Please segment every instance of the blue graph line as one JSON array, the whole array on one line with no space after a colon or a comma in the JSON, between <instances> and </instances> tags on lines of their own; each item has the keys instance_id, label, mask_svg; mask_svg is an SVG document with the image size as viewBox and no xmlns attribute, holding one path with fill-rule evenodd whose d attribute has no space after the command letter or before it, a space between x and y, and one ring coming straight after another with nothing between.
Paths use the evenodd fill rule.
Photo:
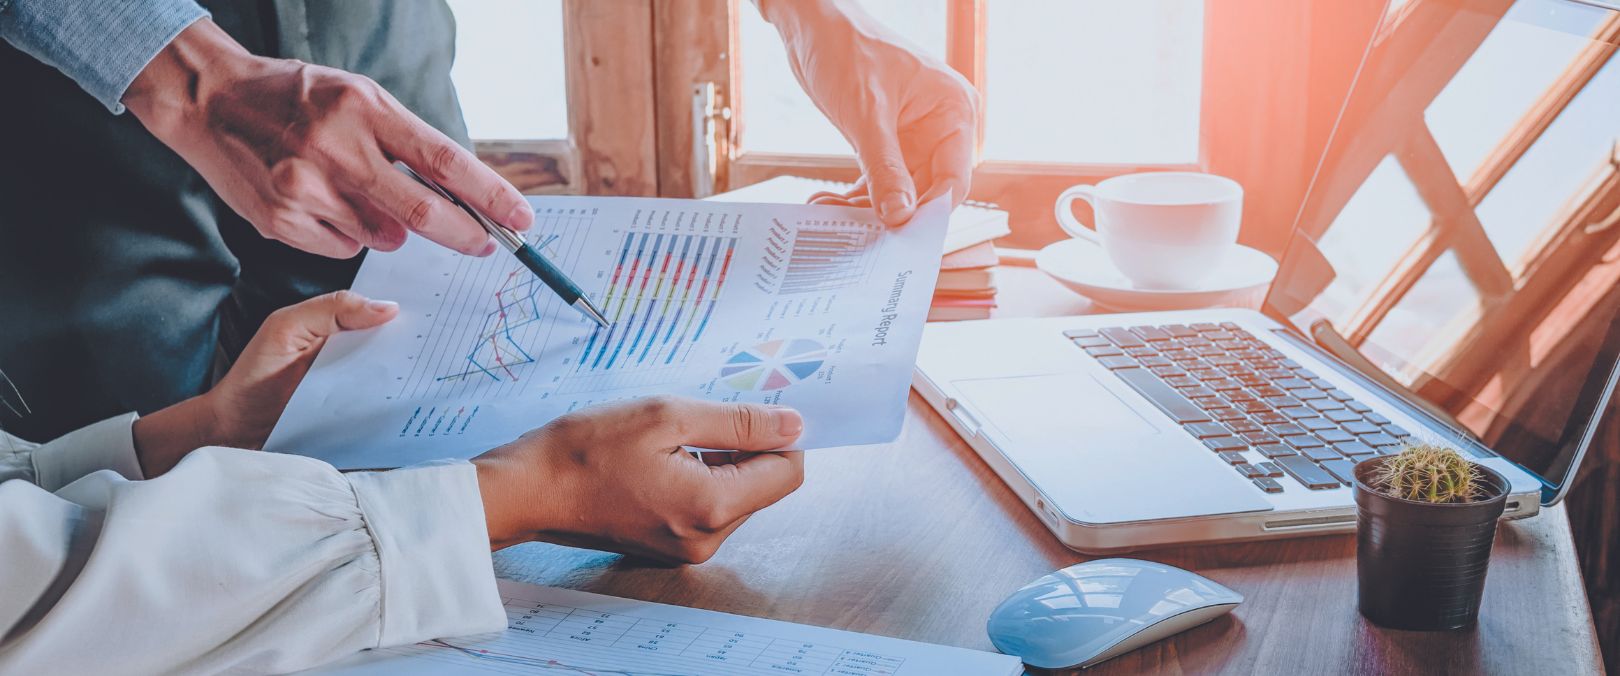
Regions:
<instances>
[{"instance_id":1,"label":"blue graph line","mask_svg":"<svg viewBox=\"0 0 1620 676\"><path fill-rule=\"evenodd\" d=\"M609 328L601 348L591 366L592 370L596 369L601 363L607 352L608 346L619 329L616 321L618 313L622 313L625 305L628 301L630 283L639 267L641 258L645 250L648 234L642 233L631 268L629 277L626 281L625 291L621 296L621 300L618 311L615 315L615 322ZM607 300L611 302L611 298Z\"/></svg>"},{"instance_id":2,"label":"blue graph line","mask_svg":"<svg viewBox=\"0 0 1620 676\"><path fill-rule=\"evenodd\" d=\"M711 278L714 268L715 260L719 258L719 250L723 240L716 238L704 276L706 282ZM666 355L665 364L671 364L675 355L680 352L680 344L685 343L690 327L690 319L687 328L683 330L681 339L677 341L675 349L673 349ZM700 289L700 298L703 291Z\"/></svg>"},{"instance_id":3,"label":"blue graph line","mask_svg":"<svg viewBox=\"0 0 1620 676\"><path fill-rule=\"evenodd\" d=\"M470 366L465 372L439 377L440 381L454 379L481 373L498 382L502 380L498 371L504 371L507 377L516 380L509 368L522 364L531 363L535 360L519 343L513 331L540 320L541 312L537 294L540 290L536 279L522 267L509 273L501 288L495 292L497 308L486 316L486 330L465 357ZM560 235L552 234L536 244L536 248L544 250L558 239ZM478 355L487 348L494 357L495 364L486 364ZM527 317L517 322L511 321L510 314L520 313L523 305L527 305ZM521 358L507 364L502 357L503 349L513 352ZM506 347L501 346L500 339L505 339Z\"/></svg>"},{"instance_id":4,"label":"blue graph line","mask_svg":"<svg viewBox=\"0 0 1620 676\"><path fill-rule=\"evenodd\" d=\"M643 280L636 292L636 298L637 306L632 308L630 316L627 320L625 330L626 335L635 324L635 312L644 297L646 286L651 277L653 268L656 264L658 250L662 245L664 238L664 234L658 234L654 244L652 259L648 263L643 276ZM624 338L621 334L620 340L615 346L612 354L609 358L605 368L611 369L625 346Z\"/></svg>"},{"instance_id":5,"label":"blue graph line","mask_svg":"<svg viewBox=\"0 0 1620 676\"><path fill-rule=\"evenodd\" d=\"M670 323L670 327L663 340L662 344L667 345L679 325L681 316L686 308L686 294L690 293L693 280L696 276L698 267L703 261L703 250L708 238L704 236L699 239L695 256L687 285L683 291L682 302L678 308L677 313Z\"/></svg>"},{"instance_id":6,"label":"blue graph line","mask_svg":"<svg viewBox=\"0 0 1620 676\"><path fill-rule=\"evenodd\" d=\"M669 293L665 300L666 313L661 313L657 323L653 329L651 336L637 361L638 364L643 363L651 350L659 332L666 320L667 308L673 301L684 269L691 245L692 237L683 238L682 252L669 288ZM678 318L683 306L677 308L676 322Z\"/></svg>"},{"instance_id":7,"label":"blue graph line","mask_svg":"<svg viewBox=\"0 0 1620 676\"><path fill-rule=\"evenodd\" d=\"M610 282L610 292L612 283L616 283L619 276L622 272L624 264L628 257L630 249L631 236L627 234L625 238L623 247L615 268L614 275ZM587 342L586 346L581 354L580 363L583 364L590 354L598 338L602 336L603 330L598 326L593 331ZM608 302L611 298L604 298L604 303Z\"/></svg>"},{"instance_id":8,"label":"blue graph line","mask_svg":"<svg viewBox=\"0 0 1620 676\"><path fill-rule=\"evenodd\" d=\"M634 354L642 339L645 334L647 325L650 321L652 313L658 307L657 298L659 289L655 287L651 298L648 303L646 312L643 316L639 329L629 348L630 353ZM665 274L668 269L668 262L673 253L676 239L672 237L669 243L669 247L664 256L664 262L659 269L659 285L662 286L666 280ZM658 257L655 250L655 264Z\"/></svg>"}]
</instances>

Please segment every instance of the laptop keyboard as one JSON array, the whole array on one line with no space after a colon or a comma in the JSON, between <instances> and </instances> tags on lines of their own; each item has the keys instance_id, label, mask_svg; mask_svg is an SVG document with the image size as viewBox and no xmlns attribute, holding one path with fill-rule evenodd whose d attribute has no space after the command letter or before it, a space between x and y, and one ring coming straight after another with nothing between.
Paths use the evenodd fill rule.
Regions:
<instances>
[{"instance_id":1,"label":"laptop keyboard","mask_svg":"<svg viewBox=\"0 0 1620 676\"><path fill-rule=\"evenodd\" d=\"M1282 492L1291 482L1312 490L1333 490L1353 484L1352 467L1362 459L1396 453L1411 434L1232 322L1121 327L1064 331L1064 335L1166 414L1260 490L1269 493Z\"/></svg>"}]
</instances>

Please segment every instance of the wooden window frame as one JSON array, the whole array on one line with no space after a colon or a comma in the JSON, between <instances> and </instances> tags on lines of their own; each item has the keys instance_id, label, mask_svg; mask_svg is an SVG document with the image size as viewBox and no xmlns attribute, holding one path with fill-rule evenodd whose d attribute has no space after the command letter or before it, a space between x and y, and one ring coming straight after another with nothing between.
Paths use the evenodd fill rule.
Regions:
<instances>
[{"instance_id":1,"label":"wooden window frame","mask_svg":"<svg viewBox=\"0 0 1620 676\"><path fill-rule=\"evenodd\" d=\"M658 149L656 145L653 0L563 0L565 68L569 134L567 139L474 139L478 156L526 194L658 195Z\"/></svg>"},{"instance_id":2,"label":"wooden window frame","mask_svg":"<svg viewBox=\"0 0 1620 676\"><path fill-rule=\"evenodd\" d=\"M860 176L855 158L845 155L792 154L750 151L740 143L748 118L741 105L742 65L728 56L738 54L740 11L756 11L744 0L696 0L697 9L682 1L683 16L668 23L660 21L659 40L676 46L676 50L659 49L660 93L687 91L693 83L712 82L730 110L722 166L716 169L716 189L731 189L786 174L849 182ZM1048 204L1062 188L1080 182L1093 182L1116 174L1155 169L1197 169L1197 164L1135 165L1095 164L1057 164L987 161L976 164L972 198L1012 205L1039 201ZM977 88L985 82L985 0L947 0L946 62ZM689 170L681 160L690 152L692 121L689 102L664 100L660 107L660 148L666 161L660 176L671 179L661 185L663 194L690 195ZM1052 221L1049 205L1044 212L1014 213L1015 221ZM669 53L673 51L688 52L694 48L712 54L706 58ZM676 0L656 0L662 5L672 5Z\"/></svg>"},{"instance_id":3,"label":"wooden window frame","mask_svg":"<svg viewBox=\"0 0 1620 676\"><path fill-rule=\"evenodd\" d=\"M528 193L700 196L704 186L723 191L786 173L852 182L859 174L854 157L750 152L738 145L747 116L739 104L738 22L747 0L564 0L566 72L569 101L569 139L476 141L479 155ZM997 203L1010 211L1016 232L1006 242L1030 247L1061 237L1049 207L1058 192L1072 184L1093 182L1124 173L1158 170L1206 170L1234 178L1246 186L1244 243L1275 253L1281 253L1316 157L1325 143L1354 72L1342 65L1354 61L1382 15L1382 0L1353 3L1277 3L1273 0L1221 0L1206 4L1199 160L1188 164L1066 164L994 160L977 163L972 198ZM986 0L942 0L948 4L946 61L977 87L985 83ZM715 162L701 163L700 135L710 136ZM707 85L714 94L710 120L697 100ZM1255 41L1252 26L1270 26L1274 40ZM1268 78L1249 75L1261 64L1268 69Z\"/></svg>"},{"instance_id":4,"label":"wooden window frame","mask_svg":"<svg viewBox=\"0 0 1620 676\"><path fill-rule=\"evenodd\" d=\"M1276 253L1282 250L1298 204L1353 73L1342 64L1355 61L1382 15L1383 3L1276 3L1271 0L1221 0L1205 6L1205 45L1198 159L1190 163L1134 164L983 161L976 164L971 198L995 203L1010 211L1015 233L1003 242L1032 247L1061 237L1050 207L1057 194L1066 187L1132 172L1172 170L1211 171L1263 189L1269 198L1245 201L1245 243ZM719 141L721 165L712 169L716 190L732 189L784 174L853 182L860 173L851 156L756 152L740 143L749 116L741 106L742 64L737 63L740 11L755 11L745 0L679 0L655 0L658 47L660 194L692 196L691 162L694 122L689 92L696 83L713 83L728 117ZM986 81L986 0L945 0L947 12L946 62L982 92ZM1254 25L1274 27L1273 39L1258 49L1251 32ZM1257 78L1249 74L1260 63L1277 77Z\"/></svg>"}]
</instances>

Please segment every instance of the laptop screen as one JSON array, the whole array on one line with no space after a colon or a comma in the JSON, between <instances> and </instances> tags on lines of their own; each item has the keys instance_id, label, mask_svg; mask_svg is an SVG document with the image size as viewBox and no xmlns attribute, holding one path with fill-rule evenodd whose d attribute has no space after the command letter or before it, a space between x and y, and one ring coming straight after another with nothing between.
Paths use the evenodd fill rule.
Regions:
<instances>
[{"instance_id":1,"label":"laptop screen","mask_svg":"<svg viewBox=\"0 0 1620 676\"><path fill-rule=\"evenodd\" d=\"M1299 215L1266 309L1390 386L1407 389L1425 407L1546 480L1554 492L1565 482L1581 440L1611 381L1620 344L1620 129L1620 11L1572 0L1410 0L1392 2L1362 63Z\"/></svg>"}]
</instances>

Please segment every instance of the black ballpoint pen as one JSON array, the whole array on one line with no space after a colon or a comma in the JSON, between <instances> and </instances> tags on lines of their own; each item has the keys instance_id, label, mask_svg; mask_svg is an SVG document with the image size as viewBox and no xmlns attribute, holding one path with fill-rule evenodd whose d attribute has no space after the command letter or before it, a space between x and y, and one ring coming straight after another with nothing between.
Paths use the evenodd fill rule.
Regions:
<instances>
[{"instance_id":1,"label":"black ballpoint pen","mask_svg":"<svg viewBox=\"0 0 1620 676\"><path fill-rule=\"evenodd\" d=\"M559 269L515 232L490 220L479 211L434 182L423 177L403 163L397 163L399 167L416 180L462 209L494 239L510 252L565 302L587 316L603 328L609 328L611 324L580 288Z\"/></svg>"}]
</instances>

